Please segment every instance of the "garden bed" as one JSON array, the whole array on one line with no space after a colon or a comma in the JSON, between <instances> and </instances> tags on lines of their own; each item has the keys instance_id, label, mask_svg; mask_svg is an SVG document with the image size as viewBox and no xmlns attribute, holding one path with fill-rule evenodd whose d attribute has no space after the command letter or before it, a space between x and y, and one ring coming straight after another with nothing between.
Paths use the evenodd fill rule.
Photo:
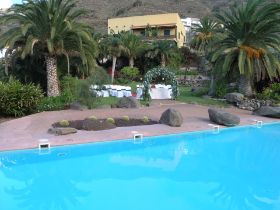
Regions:
<instances>
[{"instance_id":1,"label":"garden bed","mask_svg":"<svg viewBox=\"0 0 280 210\"><path fill-rule=\"evenodd\" d=\"M99 119L91 118L93 119L88 118L83 120L77 120L69 121L65 120L58 122L55 123L51 126L54 128L63 128L61 127L70 128L74 128L78 130L96 131L103 130L107 130L112 129L118 127L123 127L138 126L149 125L158 124L158 121L151 120L146 117L142 118L144 119L132 119L126 118L124 119L120 118L114 119L110 118L106 119Z\"/></svg>"}]
</instances>

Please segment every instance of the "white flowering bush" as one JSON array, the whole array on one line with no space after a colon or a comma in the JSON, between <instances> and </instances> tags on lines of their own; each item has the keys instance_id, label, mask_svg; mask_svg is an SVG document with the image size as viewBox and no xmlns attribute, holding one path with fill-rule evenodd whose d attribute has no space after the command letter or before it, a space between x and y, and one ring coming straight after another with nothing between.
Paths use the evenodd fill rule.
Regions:
<instances>
[{"instance_id":1,"label":"white flowering bush","mask_svg":"<svg viewBox=\"0 0 280 210\"><path fill-rule=\"evenodd\" d=\"M149 87L150 89L150 83L154 80L161 77L165 84L170 84L172 88L172 98L175 99L176 99L179 93L178 90L178 84L175 73L171 72L168 68L164 67L157 67L148 71L145 76L143 82L143 99L146 100L150 100Z\"/></svg>"}]
</instances>

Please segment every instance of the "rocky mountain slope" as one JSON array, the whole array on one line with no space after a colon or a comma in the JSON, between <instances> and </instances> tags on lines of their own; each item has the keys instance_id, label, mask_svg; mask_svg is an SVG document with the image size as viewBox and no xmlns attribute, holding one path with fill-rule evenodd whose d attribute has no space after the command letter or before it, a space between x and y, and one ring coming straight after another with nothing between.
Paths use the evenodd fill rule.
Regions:
<instances>
[{"instance_id":1,"label":"rocky mountain slope","mask_svg":"<svg viewBox=\"0 0 280 210\"><path fill-rule=\"evenodd\" d=\"M154 14L161 13L178 12L182 18L187 17L194 17L199 18L205 15L210 14L213 10L215 11L227 8L230 5L244 1L245 0L77 0L77 6L84 9L88 10L89 14L84 17L84 20L91 24L98 32L107 33L107 19L113 17L132 16L137 15ZM280 0L270 0L275 1L280 2Z\"/></svg>"}]
</instances>

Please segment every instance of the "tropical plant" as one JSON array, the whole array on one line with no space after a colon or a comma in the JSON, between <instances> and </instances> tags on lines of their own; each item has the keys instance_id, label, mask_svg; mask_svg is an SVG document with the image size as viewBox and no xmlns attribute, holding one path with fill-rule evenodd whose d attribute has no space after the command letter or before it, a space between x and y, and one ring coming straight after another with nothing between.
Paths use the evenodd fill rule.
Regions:
<instances>
[{"instance_id":1,"label":"tropical plant","mask_svg":"<svg viewBox=\"0 0 280 210\"><path fill-rule=\"evenodd\" d=\"M216 43L221 39L221 35L220 31L221 27L214 19L207 16L206 16L202 18L198 24L194 24L193 31L195 32L195 36L194 37L191 41L191 48L192 48L198 53L202 56L200 61L203 61L203 66L205 70L205 68L207 63L211 65L210 70L212 66L208 61L209 60L209 56L212 52ZM213 95L215 91L214 89L215 83L215 76L213 70L211 73L211 81L209 91L209 95Z\"/></svg>"},{"instance_id":2,"label":"tropical plant","mask_svg":"<svg viewBox=\"0 0 280 210\"><path fill-rule=\"evenodd\" d=\"M138 68L132 67L125 67L121 69L121 73L123 77L128 79L130 80L134 80L139 76L139 72Z\"/></svg>"},{"instance_id":3,"label":"tropical plant","mask_svg":"<svg viewBox=\"0 0 280 210\"><path fill-rule=\"evenodd\" d=\"M91 68L95 65L96 49L96 45L92 35L92 29L88 26L82 23L77 22L77 19L84 14L84 11L78 10L74 10L75 4L73 0L26 0L20 5L16 5L10 8L6 14L0 17L0 22L4 24L14 24L14 26L0 36L0 48L14 49L20 52L22 58L33 54L34 48L41 48L44 54L46 63L47 79L47 92L48 96L56 96L60 95L57 72L57 59L60 54L66 56L68 63L68 70L69 68L69 57L73 56L81 58L82 62L87 68Z\"/></svg>"},{"instance_id":4,"label":"tropical plant","mask_svg":"<svg viewBox=\"0 0 280 210\"><path fill-rule=\"evenodd\" d=\"M214 45L213 44L220 38L220 34L219 31L221 27L220 26L217 22L207 16L206 16L202 18L198 24L194 24L193 29L192 29L195 33L195 35L191 42L191 47L202 54L206 56L209 51L212 51Z\"/></svg>"},{"instance_id":5,"label":"tropical plant","mask_svg":"<svg viewBox=\"0 0 280 210\"><path fill-rule=\"evenodd\" d=\"M146 55L146 56L150 58L154 58L159 56L161 61L161 67L165 67L171 57L175 56L174 54L178 53L177 48L177 46L175 42L170 40L157 40L159 41L154 41L150 47L147 51L148 51Z\"/></svg>"},{"instance_id":6,"label":"tropical plant","mask_svg":"<svg viewBox=\"0 0 280 210\"><path fill-rule=\"evenodd\" d=\"M42 99L43 95L42 91L39 86L35 86L32 84L28 84L24 85L18 81L14 80L10 80L12 81L5 83L0 82L0 113L4 115L13 116L17 117L18 116L23 116L29 114L30 114L36 111L37 104L40 103L41 99Z\"/></svg>"},{"instance_id":7,"label":"tropical plant","mask_svg":"<svg viewBox=\"0 0 280 210\"><path fill-rule=\"evenodd\" d=\"M272 84L268 87L263 90L263 92L258 96L262 99L270 100L274 100L278 102L280 102L280 83L276 83Z\"/></svg>"},{"instance_id":8,"label":"tropical plant","mask_svg":"<svg viewBox=\"0 0 280 210\"><path fill-rule=\"evenodd\" d=\"M112 58L112 66L111 83L115 82L114 81L114 78L116 66L117 58L120 57L124 49L122 42L118 34L113 34L115 35L110 35L105 38L101 40L101 44L103 47L104 53L105 51L107 55Z\"/></svg>"},{"instance_id":9,"label":"tropical plant","mask_svg":"<svg viewBox=\"0 0 280 210\"><path fill-rule=\"evenodd\" d=\"M280 20L279 16L280 8L280 4L276 3L272 3L262 0L248 0L247 2L240 5L240 6L231 8L231 10L220 14L216 14L216 17L220 24L222 24L226 32L225 37L217 46L215 53L213 54L212 61L215 62L215 70L221 75L222 72L237 71L240 73L239 91L247 96L253 96L253 81L262 79L268 77L271 79L280 73L280 63L276 56L276 52L279 52L280 38Z\"/></svg>"},{"instance_id":10,"label":"tropical plant","mask_svg":"<svg viewBox=\"0 0 280 210\"><path fill-rule=\"evenodd\" d=\"M130 67L134 67L134 60L143 53L145 49L145 45L140 38L140 37L130 32L124 32L120 34L120 38L122 42L123 48L123 54L128 57L129 61L129 65Z\"/></svg>"}]
</instances>

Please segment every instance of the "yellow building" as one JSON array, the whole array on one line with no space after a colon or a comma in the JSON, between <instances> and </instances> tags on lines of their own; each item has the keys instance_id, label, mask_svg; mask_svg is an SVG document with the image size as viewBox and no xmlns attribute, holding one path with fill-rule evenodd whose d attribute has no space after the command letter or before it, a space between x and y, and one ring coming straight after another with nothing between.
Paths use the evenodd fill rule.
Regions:
<instances>
[{"instance_id":1,"label":"yellow building","mask_svg":"<svg viewBox=\"0 0 280 210\"><path fill-rule=\"evenodd\" d=\"M186 34L184 26L182 22L178 13L170 13L168 14L161 14L153 15L137 16L116 18L108 19L108 34L117 33L124 31L131 31L135 34L143 37L143 39L150 40L173 40L177 43L178 47L182 47L186 42Z\"/></svg>"}]
</instances>

